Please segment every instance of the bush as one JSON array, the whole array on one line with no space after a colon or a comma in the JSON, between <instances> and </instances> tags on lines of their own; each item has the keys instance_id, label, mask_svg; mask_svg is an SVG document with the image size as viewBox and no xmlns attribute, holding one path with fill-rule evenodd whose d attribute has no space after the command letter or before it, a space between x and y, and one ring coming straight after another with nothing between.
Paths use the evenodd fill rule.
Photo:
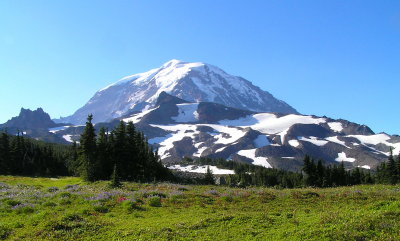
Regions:
<instances>
[{"instance_id":1,"label":"bush","mask_svg":"<svg viewBox=\"0 0 400 241\"><path fill-rule=\"evenodd\" d=\"M70 222L75 221L82 221L83 219L79 214L73 213L68 214L64 215L64 217L62 219L63 222L68 221Z\"/></svg>"},{"instance_id":2,"label":"bush","mask_svg":"<svg viewBox=\"0 0 400 241\"><path fill-rule=\"evenodd\" d=\"M158 196L151 196L150 198L149 196L148 202L149 206L156 207L161 207L161 198Z\"/></svg>"},{"instance_id":3,"label":"bush","mask_svg":"<svg viewBox=\"0 0 400 241\"><path fill-rule=\"evenodd\" d=\"M21 202L16 200L13 200L9 199L11 200L6 200L5 203L10 206L14 206L13 207L21 204Z\"/></svg>"},{"instance_id":4,"label":"bush","mask_svg":"<svg viewBox=\"0 0 400 241\"><path fill-rule=\"evenodd\" d=\"M67 192L63 192L59 194L60 198L66 199L64 198L70 198L72 196L71 193Z\"/></svg>"},{"instance_id":5,"label":"bush","mask_svg":"<svg viewBox=\"0 0 400 241\"><path fill-rule=\"evenodd\" d=\"M33 205L29 204L19 204L17 205L12 207L12 209L16 211L17 214L29 214L34 212L34 210Z\"/></svg>"},{"instance_id":6,"label":"bush","mask_svg":"<svg viewBox=\"0 0 400 241\"><path fill-rule=\"evenodd\" d=\"M222 197L221 195L221 200L227 202L232 202L233 201L233 197L230 195L223 195Z\"/></svg>"},{"instance_id":7,"label":"bush","mask_svg":"<svg viewBox=\"0 0 400 241\"><path fill-rule=\"evenodd\" d=\"M0 225L0 240L4 240L8 238L7 237L11 234L12 230L8 227L6 227L2 225Z\"/></svg>"},{"instance_id":8,"label":"bush","mask_svg":"<svg viewBox=\"0 0 400 241\"><path fill-rule=\"evenodd\" d=\"M46 207L53 207L57 206L57 204L53 202L50 201L48 202L43 203L43 206Z\"/></svg>"},{"instance_id":9,"label":"bush","mask_svg":"<svg viewBox=\"0 0 400 241\"><path fill-rule=\"evenodd\" d=\"M121 204L123 208L129 212L134 211L132 210L137 210L141 209L139 205L141 203L135 200L126 200L121 203Z\"/></svg>"},{"instance_id":10,"label":"bush","mask_svg":"<svg viewBox=\"0 0 400 241\"><path fill-rule=\"evenodd\" d=\"M54 187L50 187L46 190L49 192L57 192L59 189L60 188Z\"/></svg>"},{"instance_id":11,"label":"bush","mask_svg":"<svg viewBox=\"0 0 400 241\"><path fill-rule=\"evenodd\" d=\"M151 192L145 193L144 192L143 197L147 198L148 197L157 196L161 198L165 198L168 196L165 194L157 191L153 191Z\"/></svg>"},{"instance_id":12,"label":"bush","mask_svg":"<svg viewBox=\"0 0 400 241\"><path fill-rule=\"evenodd\" d=\"M108 207L102 206L95 206L94 209L94 211L101 213L105 213L109 212L109 211Z\"/></svg>"}]
</instances>

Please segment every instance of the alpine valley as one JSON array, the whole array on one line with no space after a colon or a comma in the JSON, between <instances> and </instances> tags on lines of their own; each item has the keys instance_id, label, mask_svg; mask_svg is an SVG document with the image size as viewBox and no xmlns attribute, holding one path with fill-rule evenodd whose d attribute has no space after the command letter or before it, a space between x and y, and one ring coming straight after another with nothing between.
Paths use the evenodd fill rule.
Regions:
<instances>
[{"instance_id":1,"label":"alpine valley","mask_svg":"<svg viewBox=\"0 0 400 241\"><path fill-rule=\"evenodd\" d=\"M369 127L341 119L335 120L330 118L299 114L294 108L243 78L230 75L217 67L202 63L191 63L171 60L160 67L147 72L126 77L117 82L98 91L84 106L68 117L53 120L41 109L34 111L22 109L20 115L1 125L0 128L5 129L10 133L15 134L19 131L34 138L52 142L67 143L78 141L88 114L93 114L96 130L103 126L111 129L122 120L126 122L132 121L139 130L143 131L151 144L157 149L163 163L174 169L185 170L180 164L184 157L198 158L203 157L217 158L294 171L300 170L303 164L303 157L307 154L317 159L323 159L327 164L343 162L346 168L351 169L357 167L368 169L374 169L383 161L387 160L391 149L396 156L400 151L400 136L382 133L376 134Z\"/></svg>"}]
</instances>

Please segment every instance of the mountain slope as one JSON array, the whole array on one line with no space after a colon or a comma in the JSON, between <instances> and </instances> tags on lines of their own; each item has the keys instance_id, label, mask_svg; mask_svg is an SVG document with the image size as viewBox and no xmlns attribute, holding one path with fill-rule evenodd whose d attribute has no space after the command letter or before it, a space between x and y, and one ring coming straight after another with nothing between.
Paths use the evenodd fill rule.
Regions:
<instances>
[{"instance_id":1,"label":"mountain slope","mask_svg":"<svg viewBox=\"0 0 400 241\"><path fill-rule=\"evenodd\" d=\"M376 134L366 126L339 119L335 120L330 118L295 114L287 114L267 113L248 111L225 106L220 104L208 102L193 103L162 93L157 101L158 105L145 111L129 115L122 118L126 122L132 121L138 129L144 132L152 145L156 148L164 163L177 167L184 156L196 158L203 157L220 158L269 167L281 168L288 170L299 171L305 154L325 160L327 164L344 162L346 168L362 167L367 169L374 168L382 161L386 161L391 147L396 155L400 152L400 136L390 136L384 133ZM77 140L79 133L79 128L71 128L59 133L65 135L70 135ZM105 123L95 125L97 130ZM113 126L118 122L114 121Z\"/></svg>"},{"instance_id":2,"label":"mountain slope","mask_svg":"<svg viewBox=\"0 0 400 241\"><path fill-rule=\"evenodd\" d=\"M88 114L93 113L95 123L109 120L120 117L134 111L141 111L155 106L159 95L164 92L191 102L213 102L222 104L226 106L255 111L286 113L297 113L296 110L284 102L275 98L269 93L260 89L247 80L240 77L233 76L214 66L203 63L195 63L183 62L176 60L171 60L160 67L147 72L126 77L116 83L106 87L99 91L91 98L87 104L78 110L71 116L57 120L60 122L66 122L76 124L83 124Z\"/></svg>"},{"instance_id":3,"label":"mountain slope","mask_svg":"<svg viewBox=\"0 0 400 241\"><path fill-rule=\"evenodd\" d=\"M164 103L144 113L133 115L123 121L132 121L146 132L149 142L159 148L159 153L165 163L178 163L184 156L195 157L203 157L222 158L246 162L267 167L273 167L299 171L305 154L324 159L328 163L338 163L343 161L347 168L361 167L369 169L374 168L382 161L387 160L391 147L396 155L400 152L400 138L396 136L390 136L384 133L376 134L368 127L344 120L334 120L330 118L292 114L258 113L227 107L213 103L203 102L199 103ZM164 112L162 121L151 116L159 116ZM204 113L213 113L205 116Z\"/></svg>"},{"instance_id":4,"label":"mountain slope","mask_svg":"<svg viewBox=\"0 0 400 241\"><path fill-rule=\"evenodd\" d=\"M150 143L156 148L164 163L178 168L182 158L187 157L197 158L202 157L220 158L259 165L297 171L302 167L304 155L308 154L317 159L324 159L327 164L344 162L346 168L362 167L368 169L374 169L380 162L386 161L392 147L394 155L400 154L400 137L388 135L384 133L375 134L369 127L340 119L336 120L324 117L294 114L284 114L256 112L238 109L211 102L189 102L162 92L157 100L155 106L144 111L126 115L110 122L95 124L97 131L103 126L111 130L117 125L121 119L127 122L132 121L139 130L144 132ZM53 141L62 142L78 141L85 126L64 126L53 128L32 130L28 135L38 139L47 140L51 137Z\"/></svg>"}]
</instances>

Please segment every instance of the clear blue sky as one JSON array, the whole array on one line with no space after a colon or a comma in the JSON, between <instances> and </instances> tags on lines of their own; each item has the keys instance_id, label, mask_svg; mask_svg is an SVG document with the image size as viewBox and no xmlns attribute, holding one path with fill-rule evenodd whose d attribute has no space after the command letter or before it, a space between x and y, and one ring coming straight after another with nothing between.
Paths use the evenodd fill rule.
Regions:
<instances>
[{"instance_id":1,"label":"clear blue sky","mask_svg":"<svg viewBox=\"0 0 400 241\"><path fill-rule=\"evenodd\" d=\"M196 1L174 0L112 1L50 0L1 0L0 5L0 124L18 114L21 107L32 108L43 107L53 118L70 115L87 101L97 90L127 75L146 71L174 58L186 61L200 61L216 65L229 73L242 76L293 106L301 113L347 119L354 122L369 125L375 132L400 133L400 1L351 1L347 0L325 1L270 1L264 0L256 1L208 0Z\"/></svg>"}]
</instances>

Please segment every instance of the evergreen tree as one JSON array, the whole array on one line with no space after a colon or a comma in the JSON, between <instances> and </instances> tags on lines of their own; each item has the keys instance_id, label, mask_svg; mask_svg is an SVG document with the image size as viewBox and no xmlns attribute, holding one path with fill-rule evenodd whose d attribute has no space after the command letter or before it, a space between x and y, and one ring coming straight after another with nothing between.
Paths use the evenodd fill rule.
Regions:
<instances>
[{"instance_id":1,"label":"evergreen tree","mask_svg":"<svg viewBox=\"0 0 400 241\"><path fill-rule=\"evenodd\" d=\"M114 164L114 166L111 178L111 187L116 188L121 186L122 185L120 181L119 173L117 165L118 164Z\"/></svg>"},{"instance_id":2,"label":"evergreen tree","mask_svg":"<svg viewBox=\"0 0 400 241\"><path fill-rule=\"evenodd\" d=\"M82 167L82 177L87 181L93 182L97 179L95 171L96 153L96 136L94 127L92 123L93 116L89 115L87 119L86 125L83 134L81 135L80 142L81 146L80 147L80 155L79 157L81 161Z\"/></svg>"},{"instance_id":3,"label":"evergreen tree","mask_svg":"<svg viewBox=\"0 0 400 241\"><path fill-rule=\"evenodd\" d=\"M397 181L399 184L400 180L400 152L397 157L396 167L397 175Z\"/></svg>"},{"instance_id":4,"label":"evergreen tree","mask_svg":"<svg viewBox=\"0 0 400 241\"><path fill-rule=\"evenodd\" d=\"M318 177L317 174L317 168L314 162L310 156L306 155L305 156L303 162L304 162L303 169L306 175L305 180L305 184L308 186L316 186L317 184Z\"/></svg>"},{"instance_id":5,"label":"evergreen tree","mask_svg":"<svg viewBox=\"0 0 400 241\"><path fill-rule=\"evenodd\" d=\"M128 157L127 167L126 167L129 172L128 178L131 180L137 180L139 176L140 170L139 162L138 157L137 133L135 127L132 122L128 122L126 129L127 139L126 147L127 149L127 159Z\"/></svg>"},{"instance_id":6,"label":"evergreen tree","mask_svg":"<svg viewBox=\"0 0 400 241\"><path fill-rule=\"evenodd\" d=\"M21 136L19 130L18 133L16 137L12 139L11 144L11 151L10 149L11 158L10 173L15 175L19 175L23 174L24 168L24 144L23 137Z\"/></svg>"},{"instance_id":7,"label":"evergreen tree","mask_svg":"<svg viewBox=\"0 0 400 241\"><path fill-rule=\"evenodd\" d=\"M342 186L346 185L348 180L347 178L346 171L344 167L344 162L342 161L338 167L337 172L337 179L336 181L337 185Z\"/></svg>"},{"instance_id":8,"label":"evergreen tree","mask_svg":"<svg viewBox=\"0 0 400 241\"><path fill-rule=\"evenodd\" d=\"M80 163L79 162L78 147L76 141L74 141L71 147L69 152L69 156L66 164L70 173L75 176L81 174L79 173L79 169Z\"/></svg>"},{"instance_id":9,"label":"evergreen tree","mask_svg":"<svg viewBox=\"0 0 400 241\"><path fill-rule=\"evenodd\" d=\"M113 162L118 166L119 170L120 177L124 180L128 180L130 175L129 170L126 169L129 165L128 154L126 138L126 127L125 123L121 120L119 124L114 131L115 140L113 144L113 158L114 158Z\"/></svg>"},{"instance_id":10,"label":"evergreen tree","mask_svg":"<svg viewBox=\"0 0 400 241\"><path fill-rule=\"evenodd\" d=\"M388 180L390 184L395 184L397 181L397 167L393 156L393 152L391 148L390 150L390 154L388 160L387 167Z\"/></svg>"},{"instance_id":11,"label":"evergreen tree","mask_svg":"<svg viewBox=\"0 0 400 241\"><path fill-rule=\"evenodd\" d=\"M0 174L8 174L10 171L11 162L10 147L10 143L8 134L5 132L6 133L1 133L0 140Z\"/></svg>"},{"instance_id":12,"label":"evergreen tree","mask_svg":"<svg viewBox=\"0 0 400 241\"><path fill-rule=\"evenodd\" d=\"M325 174L325 168L323 164L322 165L322 160L318 160L317 166L316 169L316 173L317 171L316 175L317 177L316 186L321 187L323 186L323 182Z\"/></svg>"},{"instance_id":13,"label":"evergreen tree","mask_svg":"<svg viewBox=\"0 0 400 241\"><path fill-rule=\"evenodd\" d=\"M109 179L111 175L111 170L113 169L113 165L110 158L108 138L106 129L103 127L101 127L98 134L97 143L97 148L96 157L97 157L95 166L96 170L96 176L100 179Z\"/></svg>"},{"instance_id":14,"label":"evergreen tree","mask_svg":"<svg viewBox=\"0 0 400 241\"><path fill-rule=\"evenodd\" d=\"M208 185L214 185L215 183L213 174L209 167L210 166L207 166L207 170L204 178L204 183Z\"/></svg>"}]
</instances>

